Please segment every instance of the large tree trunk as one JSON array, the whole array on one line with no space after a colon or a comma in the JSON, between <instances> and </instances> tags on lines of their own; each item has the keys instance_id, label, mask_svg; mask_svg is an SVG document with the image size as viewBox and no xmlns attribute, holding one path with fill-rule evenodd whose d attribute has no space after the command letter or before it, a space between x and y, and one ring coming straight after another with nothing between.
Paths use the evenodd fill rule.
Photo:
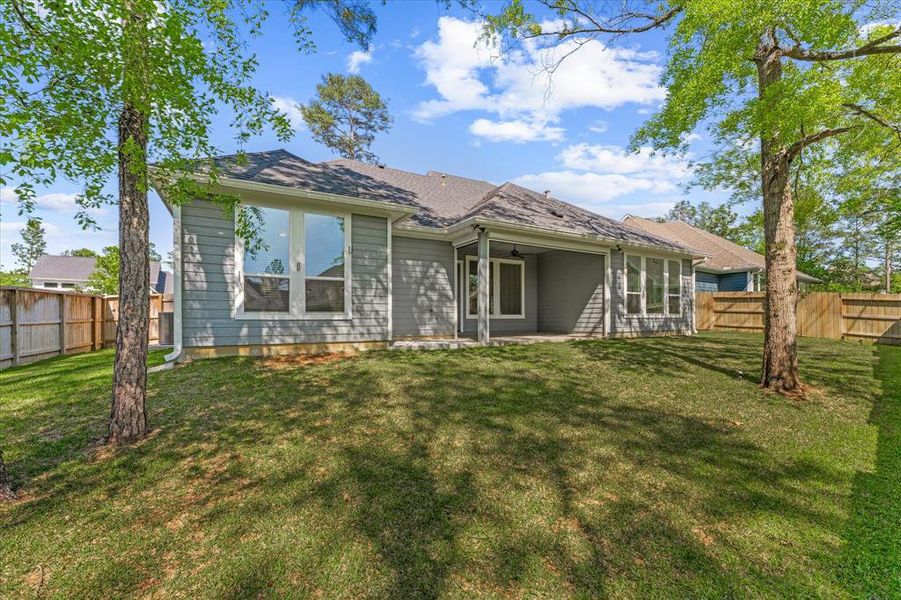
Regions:
<instances>
[{"instance_id":1,"label":"large tree trunk","mask_svg":"<svg viewBox=\"0 0 901 600\"><path fill-rule=\"evenodd\" d=\"M8 500L16 497L11 488L11 483L6 469L2 450L0 450L0 500Z\"/></svg>"},{"instance_id":2,"label":"large tree trunk","mask_svg":"<svg viewBox=\"0 0 901 600\"><path fill-rule=\"evenodd\" d=\"M115 444L130 443L145 435L147 430L146 395L149 312L149 227L147 189L148 104L146 100L147 74L146 19L133 11L125 21L123 54L125 58L123 94L125 98L118 125L120 270L119 277L119 318L117 330L113 387L108 442Z\"/></svg>"},{"instance_id":3,"label":"large tree trunk","mask_svg":"<svg viewBox=\"0 0 901 600\"><path fill-rule=\"evenodd\" d=\"M786 144L776 137L767 135L761 138L762 181L766 251L765 255L767 287L765 299L765 335L762 371L760 385L781 393L798 393L801 388L797 361L795 308L797 295L796 280L796 251L794 229L794 210L789 177L790 158ZM767 44L758 50L756 61L759 79L759 93L762 98L769 87L781 79L781 56L776 46Z\"/></svg>"}]
</instances>

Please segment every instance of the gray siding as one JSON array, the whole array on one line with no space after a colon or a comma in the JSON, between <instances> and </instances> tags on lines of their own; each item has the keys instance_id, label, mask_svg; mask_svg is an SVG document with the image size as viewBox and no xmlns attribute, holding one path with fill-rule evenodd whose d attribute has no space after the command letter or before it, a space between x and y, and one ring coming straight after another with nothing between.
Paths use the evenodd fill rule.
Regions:
<instances>
[{"instance_id":1,"label":"gray siding","mask_svg":"<svg viewBox=\"0 0 901 600\"><path fill-rule=\"evenodd\" d=\"M454 248L449 242L393 236L392 244L393 337L418 336L454 336Z\"/></svg>"},{"instance_id":2,"label":"gray siding","mask_svg":"<svg viewBox=\"0 0 901 600\"><path fill-rule=\"evenodd\" d=\"M351 262L352 292L352 320L275 319L267 320L237 320L232 317L236 288L233 219L212 203L198 201L182 207L183 251L183 342L186 347L221 346L253 344L281 344L370 341L388 340L387 219L353 214L351 218L352 243Z\"/></svg>"},{"instance_id":3,"label":"gray siding","mask_svg":"<svg viewBox=\"0 0 901 600\"><path fill-rule=\"evenodd\" d=\"M525 298L525 310L523 318L490 318L490 333L534 333L538 331L538 273L536 256L524 256ZM477 329L477 318L465 318L465 286L461 304L463 333L475 333ZM491 257L510 258L508 253L491 249L490 253ZM459 255L462 261L467 253L475 254L461 251ZM465 278L465 262L463 272Z\"/></svg>"},{"instance_id":4,"label":"gray siding","mask_svg":"<svg viewBox=\"0 0 901 600\"><path fill-rule=\"evenodd\" d=\"M538 330L545 332L559 332L590 335L604 335L604 294L605 256L574 252L552 251L541 254L538 259Z\"/></svg>"},{"instance_id":5,"label":"gray siding","mask_svg":"<svg viewBox=\"0 0 901 600\"><path fill-rule=\"evenodd\" d=\"M657 333L690 333L693 329L694 291L694 275L691 259L682 259L682 308L680 316L657 315L626 315L625 298L625 283L624 254L613 250L611 254L612 277L611 286L611 334L615 336L632 336Z\"/></svg>"},{"instance_id":6,"label":"gray siding","mask_svg":"<svg viewBox=\"0 0 901 600\"><path fill-rule=\"evenodd\" d=\"M715 292L719 291L719 285L720 279L719 275L712 273L696 271L695 281L696 283L696 290L702 292Z\"/></svg>"}]
</instances>

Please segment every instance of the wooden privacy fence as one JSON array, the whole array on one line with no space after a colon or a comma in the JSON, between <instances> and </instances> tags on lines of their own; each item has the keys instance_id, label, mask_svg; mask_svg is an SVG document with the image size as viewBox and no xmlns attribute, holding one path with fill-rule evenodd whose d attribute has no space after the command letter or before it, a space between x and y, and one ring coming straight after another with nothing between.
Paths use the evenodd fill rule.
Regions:
<instances>
[{"instance_id":1,"label":"wooden privacy fence","mask_svg":"<svg viewBox=\"0 0 901 600\"><path fill-rule=\"evenodd\" d=\"M20 364L25 364L60 355L87 352L115 345L119 298L45 289L0 287L0 369ZM171 344L171 329L164 326L171 321L172 295L152 294L150 300L149 343Z\"/></svg>"},{"instance_id":2,"label":"wooden privacy fence","mask_svg":"<svg viewBox=\"0 0 901 600\"><path fill-rule=\"evenodd\" d=\"M862 341L901 345L901 294L813 292L800 295L796 307L798 335L804 337L818 337L836 339L854 339ZM696 326L698 330L733 330L755 332L764 332L764 292L697 292L696 297Z\"/></svg>"}]
</instances>

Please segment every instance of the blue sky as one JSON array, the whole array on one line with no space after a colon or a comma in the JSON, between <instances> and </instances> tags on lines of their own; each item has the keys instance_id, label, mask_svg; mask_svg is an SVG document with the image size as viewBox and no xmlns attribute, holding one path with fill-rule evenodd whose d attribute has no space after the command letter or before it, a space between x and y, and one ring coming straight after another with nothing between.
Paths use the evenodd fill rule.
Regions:
<instances>
[{"instance_id":1,"label":"blue sky","mask_svg":"<svg viewBox=\"0 0 901 600\"><path fill-rule=\"evenodd\" d=\"M262 37L250 43L260 62L255 84L272 95L296 125L295 137L285 144L269 134L250 140L247 151L283 148L314 162L334 158L332 151L314 142L300 121L295 103L308 101L322 75L328 72L360 72L387 101L395 121L393 129L376 140L372 150L390 167L417 172L436 170L498 183L513 181L618 219L627 213L659 216L684 195L680 186L691 177L686 158L654 156L648 151L628 155L625 148L631 135L666 96L658 82L665 55L664 39L656 32L619 39L611 48L598 43L586 45L561 64L549 84L540 67L557 56L538 47L498 59L496 49L472 47L479 28L468 12L442 9L434 2L401 2L378 8L378 31L368 54L342 40L333 24L321 15L312 17L317 53L306 55L297 52L289 30L271 18ZM109 206L95 213L100 231L82 231L72 218L77 182L63 182L39 191L38 214L45 222L49 254L83 246L97 249L117 243L117 207ZM9 246L18 240L24 217L17 216L10 188L0 191L0 262L5 270L16 263ZM151 239L164 256L171 247L171 219L156 194L151 195ZM226 154L236 150L225 114L216 118L214 141ZM698 157L708 151L703 133L693 137L691 153ZM692 190L690 199L721 202L726 196Z\"/></svg>"}]
</instances>

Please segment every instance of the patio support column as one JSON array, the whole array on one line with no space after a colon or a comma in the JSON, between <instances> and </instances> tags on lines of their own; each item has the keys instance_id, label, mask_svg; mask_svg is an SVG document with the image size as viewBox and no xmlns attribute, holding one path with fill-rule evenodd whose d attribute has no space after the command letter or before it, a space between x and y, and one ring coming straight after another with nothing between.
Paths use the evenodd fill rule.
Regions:
<instances>
[{"instance_id":1,"label":"patio support column","mask_svg":"<svg viewBox=\"0 0 901 600\"><path fill-rule=\"evenodd\" d=\"M477 338L479 343L488 343L490 334L489 329L490 325L489 316L489 296L490 292L489 281L489 270L490 266L489 259L489 236L487 231L483 230L478 230L478 283L477 296L478 318L478 334Z\"/></svg>"}]
</instances>

